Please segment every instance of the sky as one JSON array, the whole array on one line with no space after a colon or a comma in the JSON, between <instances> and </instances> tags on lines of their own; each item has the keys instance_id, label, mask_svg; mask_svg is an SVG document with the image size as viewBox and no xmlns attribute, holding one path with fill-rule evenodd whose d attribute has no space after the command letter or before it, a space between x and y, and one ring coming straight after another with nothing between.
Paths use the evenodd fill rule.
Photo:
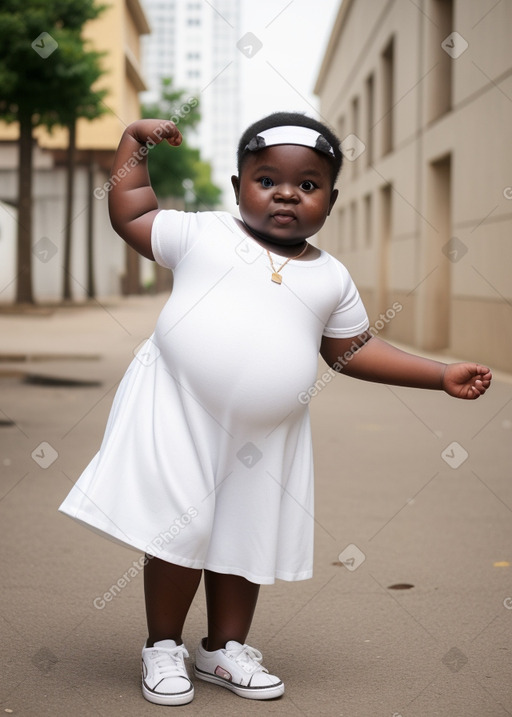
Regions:
<instances>
[{"instance_id":1,"label":"sky","mask_svg":"<svg viewBox=\"0 0 512 717\"><path fill-rule=\"evenodd\" d=\"M260 0L256 2L241 0L241 37L240 50L244 56L241 65L242 100L241 113L241 123L244 127L270 112L281 110L302 111L312 114L318 105L318 101L312 92L341 0L319 0L315 3L310 0Z\"/></svg>"}]
</instances>

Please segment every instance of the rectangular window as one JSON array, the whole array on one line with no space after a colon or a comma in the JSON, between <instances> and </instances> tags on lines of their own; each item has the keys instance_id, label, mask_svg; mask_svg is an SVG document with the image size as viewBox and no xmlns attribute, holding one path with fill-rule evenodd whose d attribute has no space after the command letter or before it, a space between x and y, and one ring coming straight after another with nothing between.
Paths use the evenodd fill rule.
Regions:
<instances>
[{"instance_id":1,"label":"rectangular window","mask_svg":"<svg viewBox=\"0 0 512 717\"><path fill-rule=\"evenodd\" d=\"M426 192L428 217L435 217L435 227L431 226L427 229L427 242L423 253L424 261L421 272L424 277L430 270L433 274L421 285L418 299L422 302L421 323L422 342L425 347L431 349L446 348L450 341L451 275L452 262L456 260L458 251L464 247L463 243L452 235L451 176L451 156L449 155L428 165ZM436 267L436 272L432 271L432 267Z\"/></svg>"},{"instance_id":2,"label":"rectangular window","mask_svg":"<svg viewBox=\"0 0 512 717\"><path fill-rule=\"evenodd\" d=\"M394 98L395 94L394 81L394 72L395 56L394 49L394 39L392 38L383 52L381 56L382 76L382 119L381 123L382 139L382 157L392 151L393 147L393 130Z\"/></svg>"},{"instance_id":3,"label":"rectangular window","mask_svg":"<svg viewBox=\"0 0 512 717\"><path fill-rule=\"evenodd\" d=\"M336 249L336 255L342 256L346 249L346 213L345 208L342 208L337 211L338 221L336 243L335 245Z\"/></svg>"},{"instance_id":4,"label":"rectangular window","mask_svg":"<svg viewBox=\"0 0 512 717\"><path fill-rule=\"evenodd\" d=\"M356 251L358 246L358 209L357 202L353 201L350 205L350 251Z\"/></svg>"},{"instance_id":5,"label":"rectangular window","mask_svg":"<svg viewBox=\"0 0 512 717\"><path fill-rule=\"evenodd\" d=\"M355 97L352 101L351 106L351 131L354 136L360 141L361 140L360 136L359 107L359 98ZM359 171L359 166L358 159L354 158L352 162L352 178L357 178Z\"/></svg>"},{"instance_id":6,"label":"rectangular window","mask_svg":"<svg viewBox=\"0 0 512 717\"><path fill-rule=\"evenodd\" d=\"M386 310L388 305L389 291L389 252L392 233L392 184L387 184L380 188L380 203L378 237L377 264L377 276L375 302L375 313L379 313Z\"/></svg>"},{"instance_id":7,"label":"rectangular window","mask_svg":"<svg viewBox=\"0 0 512 717\"><path fill-rule=\"evenodd\" d=\"M345 133L346 129L345 122L345 116L343 115L338 118L337 127L338 137L342 143L345 138Z\"/></svg>"},{"instance_id":8,"label":"rectangular window","mask_svg":"<svg viewBox=\"0 0 512 717\"><path fill-rule=\"evenodd\" d=\"M448 39L453 31L453 0L429 0L429 16L432 20L429 24L428 51L428 69L432 68L427 79L427 121L431 122L437 119L450 110L452 105L452 77L454 57L452 56L456 48L453 40Z\"/></svg>"},{"instance_id":9,"label":"rectangular window","mask_svg":"<svg viewBox=\"0 0 512 717\"><path fill-rule=\"evenodd\" d=\"M364 243L367 248L371 247L373 243L373 235L372 196L371 194L367 194L364 198Z\"/></svg>"},{"instance_id":10,"label":"rectangular window","mask_svg":"<svg viewBox=\"0 0 512 717\"><path fill-rule=\"evenodd\" d=\"M365 87L366 91L366 135L365 139L366 145L366 163L367 167L372 166L374 159L373 138L375 119L374 77L372 73L367 79Z\"/></svg>"}]
</instances>

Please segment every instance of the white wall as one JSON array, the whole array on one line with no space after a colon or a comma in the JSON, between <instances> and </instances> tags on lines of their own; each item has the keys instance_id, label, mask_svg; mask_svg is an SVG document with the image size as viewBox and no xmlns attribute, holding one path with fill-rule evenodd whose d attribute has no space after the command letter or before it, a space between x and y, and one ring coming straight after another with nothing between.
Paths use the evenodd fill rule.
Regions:
<instances>
[{"instance_id":1,"label":"white wall","mask_svg":"<svg viewBox=\"0 0 512 717\"><path fill-rule=\"evenodd\" d=\"M64 168L51 166L47 153L36 152L33 188L33 288L36 301L57 301L61 299L63 278L66 176ZM111 228L107 210L107 194L101 198L89 197L87 171L85 167L79 167L76 172L72 227L73 239L71 270L71 286L74 300L85 299L87 284L86 241L88 205L92 202L94 214L93 226L96 291L98 296L120 295L121 279L125 265L125 244ZM17 170L13 166L16 156L11 147L1 147L0 154L0 197L8 203L0 204L0 303L10 303L15 299L16 269L17 213L13 206L17 199ZM96 171L93 186L101 188L108 177L102 171ZM98 191L97 196L104 194Z\"/></svg>"}]
</instances>

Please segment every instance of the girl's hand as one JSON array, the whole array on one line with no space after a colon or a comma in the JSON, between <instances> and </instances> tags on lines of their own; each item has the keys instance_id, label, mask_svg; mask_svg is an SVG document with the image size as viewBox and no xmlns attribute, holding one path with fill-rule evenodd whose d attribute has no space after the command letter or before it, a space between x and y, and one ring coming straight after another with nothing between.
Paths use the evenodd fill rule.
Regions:
<instances>
[{"instance_id":1,"label":"girl's hand","mask_svg":"<svg viewBox=\"0 0 512 717\"><path fill-rule=\"evenodd\" d=\"M142 255L150 259L154 259L151 241L152 223L159 211L157 198L152 188L148 168L147 156L150 148L165 140L174 147L182 143L182 135L174 123L168 120L152 119L143 119L130 124L123 133L113 163L109 182L104 185L104 191L108 193L108 203L111 222L114 229L126 242Z\"/></svg>"},{"instance_id":2,"label":"girl's hand","mask_svg":"<svg viewBox=\"0 0 512 717\"><path fill-rule=\"evenodd\" d=\"M442 387L445 392L454 397L464 399L473 400L484 394L491 384L492 374L489 368L478 364L466 363L454 363L446 366L442 380Z\"/></svg>"},{"instance_id":3,"label":"girl's hand","mask_svg":"<svg viewBox=\"0 0 512 717\"><path fill-rule=\"evenodd\" d=\"M172 122L168 120L156 119L143 119L134 122L128 126L126 133L129 134L141 144L145 145L148 143L158 144L164 140L173 146L179 146L182 141L182 136L176 125Z\"/></svg>"}]
</instances>

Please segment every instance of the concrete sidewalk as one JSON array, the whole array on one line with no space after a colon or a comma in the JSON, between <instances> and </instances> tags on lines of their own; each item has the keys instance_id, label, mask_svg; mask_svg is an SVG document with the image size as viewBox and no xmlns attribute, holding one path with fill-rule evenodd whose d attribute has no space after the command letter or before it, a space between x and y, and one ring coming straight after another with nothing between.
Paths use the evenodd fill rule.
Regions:
<instances>
[{"instance_id":1,"label":"concrete sidewalk","mask_svg":"<svg viewBox=\"0 0 512 717\"><path fill-rule=\"evenodd\" d=\"M227 691L199 681L193 703L178 709L189 715L275 715L279 717L499 717L512 714L512 431L512 379L499 373L489 394L475 402L456 401L441 393L382 386L336 377L311 402L316 461L316 524L315 577L310 581L263 586L249 642L263 652L266 666L285 681L284 698L270 703L243 700ZM58 506L99 446L115 390L137 346L150 335L166 296L158 295L17 315L0 313L0 438L1 442L0 523L2 536L0 712L35 717L73 714L77 717L151 715L174 709L147 704L140 693L140 651L146 634L140 555L105 540L57 513ZM199 590L183 635L192 658L206 625L203 588Z\"/></svg>"}]
</instances>

